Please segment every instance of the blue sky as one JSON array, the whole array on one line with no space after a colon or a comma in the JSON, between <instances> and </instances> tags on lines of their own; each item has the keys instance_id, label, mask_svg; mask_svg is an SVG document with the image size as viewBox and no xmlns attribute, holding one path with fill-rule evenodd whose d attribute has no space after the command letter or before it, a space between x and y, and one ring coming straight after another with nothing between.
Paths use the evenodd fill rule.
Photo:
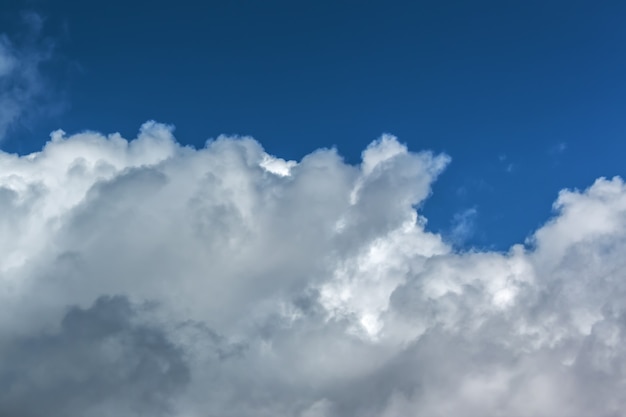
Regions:
<instances>
[{"instance_id":1,"label":"blue sky","mask_svg":"<svg viewBox=\"0 0 626 417\"><path fill-rule=\"evenodd\" d=\"M626 152L626 3L621 1L446 1L420 2L154 1L0 0L0 403L0 416L95 417L357 417L455 416L576 417L623 416L626 405L626 192L624 156Z\"/></svg>"},{"instance_id":2,"label":"blue sky","mask_svg":"<svg viewBox=\"0 0 626 417\"><path fill-rule=\"evenodd\" d=\"M358 162L363 147L384 132L393 133L412 150L428 149L449 154L453 161L435 185L434 194L422 208L431 229L450 233L454 216L473 209L474 234L468 235L467 244L504 249L523 238L548 218L557 190L573 187L585 188L598 176L624 175L626 88L626 29L623 24L626 8L624 2L460 1L432 2L245 2L156 1L149 6L135 2L109 1L97 5L79 0L3 2L0 26L16 38L25 31L17 16L28 9L44 17L44 35L54 42L54 58L41 70L57 96L48 106L60 107L14 127L1 146L6 150L21 153L39 149L51 131L60 127L69 132L90 129L133 136L142 122L152 119L175 125L179 142L198 146L222 133L254 136L270 153L295 160L319 147L336 146L349 162Z\"/></svg>"}]
</instances>

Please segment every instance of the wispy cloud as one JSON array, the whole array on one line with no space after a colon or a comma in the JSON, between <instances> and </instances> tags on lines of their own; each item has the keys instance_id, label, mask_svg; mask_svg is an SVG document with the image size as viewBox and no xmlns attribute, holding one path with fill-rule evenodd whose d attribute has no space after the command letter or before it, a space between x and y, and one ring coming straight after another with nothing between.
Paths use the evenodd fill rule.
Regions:
<instances>
[{"instance_id":1,"label":"wispy cloud","mask_svg":"<svg viewBox=\"0 0 626 417\"><path fill-rule=\"evenodd\" d=\"M567 144L564 142L559 142L559 143L553 146L549 149L549 153L554 154L560 154L564 153L567 149Z\"/></svg>"},{"instance_id":2,"label":"wispy cloud","mask_svg":"<svg viewBox=\"0 0 626 417\"><path fill-rule=\"evenodd\" d=\"M5 138L8 131L18 123L42 110L50 94L50 87L47 83L41 71L41 65L51 59L54 48L54 44L49 39L45 39L42 35L43 18L35 13L26 13L21 16L23 24L23 31L17 40L6 34L0 34L0 141Z\"/></svg>"},{"instance_id":3,"label":"wispy cloud","mask_svg":"<svg viewBox=\"0 0 626 417\"><path fill-rule=\"evenodd\" d=\"M449 234L449 238L451 242L457 245L461 245L463 244L474 235L476 227L476 220L478 213L476 208L468 208L457 213L452 217L451 226Z\"/></svg>"},{"instance_id":4,"label":"wispy cloud","mask_svg":"<svg viewBox=\"0 0 626 417\"><path fill-rule=\"evenodd\" d=\"M515 170L516 165L509 161L507 155L505 154L500 154L498 157L498 162L499 160L500 164L505 166L505 170L507 173L511 173Z\"/></svg>"},{"instance_id":5,"label":"wispy cloud","mask_svg":"<svg viewBox=\"0 0 626 417\"><path fill-rule=\"evenodd\" d=\"M221 137L198 150L177 145L170 127L152 122L145 124L136 140L90 132L70 135L58 130L41 152L23 157L0 152L0 353L0 415L100 416L200 416L401 417L409 415L448 416L617 416L626 408L626 261L626 186L620 178L599 179L584 191L563 190L556 198L554 217L536 231L527 245L515 245L506 253L475 250L459 254L437 234L429 232L416 208L429 196L432 183L450 160L447 156L412 152L388 134L364 150L361 165L347 165L335 150L320 149L293 163L268 155L254 139ZM457 217L459 235L468 233L474 213L470 210Z\"/></svg>"}]
</instances>

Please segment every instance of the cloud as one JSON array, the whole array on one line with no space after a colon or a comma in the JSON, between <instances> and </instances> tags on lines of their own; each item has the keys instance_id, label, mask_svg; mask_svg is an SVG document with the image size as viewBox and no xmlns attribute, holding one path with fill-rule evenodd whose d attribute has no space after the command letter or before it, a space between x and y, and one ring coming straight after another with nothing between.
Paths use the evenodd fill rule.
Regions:
<instances>
[{"instance_id":1,"label":"cloud","mask_svg":"<svg viewBox=\"0 0 626 417\"><path fill-rule=\"evenodd\" d=\"M35 13L25 13L21 18L24 28L24 32L17 40L6 34L0 34L0 142L4 139L8 131L25 118L31 117L46 107L45 103L49 96L51 90L47 84L41 70L41 65L51 59L54 45L51 41L42 36L43 18Z\"/></svg>"},{"instance_id":2,"label":"cloud","mask_svg":"<svg viewBox=\"0 0 626 417\"><path fill-rule=\"evenodd\" d=\"M133 322L137 313L125 297L99 297L92 306L86 309L73 307L64 315L59 329L53 332L17 338L6 346L1 367L2 383L5 388L0 395L3 415L35 416L102 415L169 415L169 397L189 382L189 371L181 352L168 339L159 328Z\"/></svg>"},{"instance_id":3,"label":"cloud","mask_svg":"<svg viewBox=\"0 0 626 417\"><path fill-rule=\"evenodd\" d=\"M4 359L0 365L0 415L116 416L120 415L207 416L299 416L316 417L429 415L436 416L620 416L626 408L625 312L626 186L620 178L599 179L586 190L563 190L555 201L553 217L527 240L506 252L456 251L440 235L429 232L419 210L450 157L426 152L412 153L394 137L386 134L363 151L361 165L347 165L334 149L318 149L295 163L267 154L253 138L220 137L198 150L178 145L169 126L149 121L134 140L91 132L70 135L58 130L40 152L23 156L0 153L0 351Z\"/></svg>"},{"instance_id":4,"label":"cloud","mask_svg":"<svg viewBox=\"0 0 626 417\"><path fill-rule=\"evenodd\" d=\"M559 142L559 143L553 146L549 149L549 153L552 154L561 154L565 152L568 148L567 143L565 142Z\"/></svg>"},{"instance_id":5,"label":"cloud","mask_svg":"<svg viewBox=\"0 0 626 417\"><path fill-rule=\"evenodd\" d=\"M476 208L469 208L456 213L453 217L451 222L451 226L449 234L449 240L454 244L461 245L473 236L476 230L476 220L478 213Z\"/></svg>"}]
</instances>

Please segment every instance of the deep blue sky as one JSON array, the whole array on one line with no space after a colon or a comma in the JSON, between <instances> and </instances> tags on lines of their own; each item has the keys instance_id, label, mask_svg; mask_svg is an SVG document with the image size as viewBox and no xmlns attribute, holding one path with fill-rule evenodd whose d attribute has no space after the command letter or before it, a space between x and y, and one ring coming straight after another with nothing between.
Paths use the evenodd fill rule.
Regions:
<instances>
[{"instance_id":1,"label":"deep blue sky","mask_svg":"<svg viewBox=\"0 0 626 417\"><path fill-rule=\"evenodd\" d=\"M3 0L0 6L0 31L16 37L23 29L18 16L24 10L38 11L45 19L45 35L56 42L55 59L43 70L60 104L57 111L43 113L14 128L1 147L21 154L41 148L51 130L61 128L70 133L86 129L108 132L118 131L132 139L143 122L149 119L175 124L179 141L201 147L206 139L225 133L255 136L271 154L296 159L318 147L336 146L350 162L357 162L362 148L385 131L394 134L413 150L429 149L450 154L453 162L435 185L434 194L422 208L432 230L448 233L455 214L474 207L476 232L465 244L502 249L522 240L548 217L559 188L589 186L596 177L626 174L626 1L442 1L382 2L346 1L104 1L53 0L27 1Z\"/></svg>"}]
</instances>

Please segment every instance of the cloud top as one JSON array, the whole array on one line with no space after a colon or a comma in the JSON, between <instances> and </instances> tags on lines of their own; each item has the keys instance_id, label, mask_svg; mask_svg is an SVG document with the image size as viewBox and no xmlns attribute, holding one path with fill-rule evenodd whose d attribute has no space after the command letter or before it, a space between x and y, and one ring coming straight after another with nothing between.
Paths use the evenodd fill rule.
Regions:
<instances>
[{"instance_id":1,"label":"cloud top","mask_svg":"<svg viewBox=\"0 0 626 417\"><path fill-rule=\"evenodd\" d=\"M426 221L416 209L429 197L433 183L451 159L428 152L411 152L392 135L385 135L364 150L361 165L347 165L334 149L318 149L295 163L267 154L255 139L220 137L198 150L178 145L170 126L148 121L134 140L91 132L70 135L58 130L40 152L24 156L0 153L0 301L5 312L0 318L0 362L0 415L129 416L401 416L619 416L625 408L625 313L626 186L620 178L599 179L586 190L564 190L557 197L554 216L526 242L505 252L457 251L440 236L425 229Z\"/></svg>"}]
</instances>

